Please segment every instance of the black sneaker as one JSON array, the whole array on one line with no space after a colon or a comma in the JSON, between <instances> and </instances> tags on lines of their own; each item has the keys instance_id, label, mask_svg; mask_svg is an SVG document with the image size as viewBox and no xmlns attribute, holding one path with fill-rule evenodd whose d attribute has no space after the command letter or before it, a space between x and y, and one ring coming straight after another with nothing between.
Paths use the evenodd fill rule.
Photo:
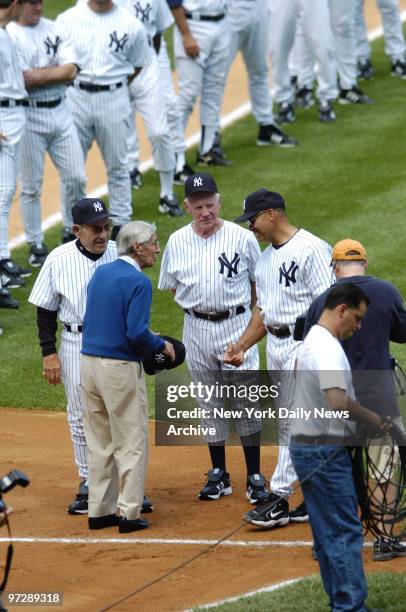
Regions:
<instances>
[{"instance_id":1,"label":"black sneaker","mask_svg":"<svg viewBox=\"0 0 406 612\"><path fill-rule=\"evenodd\" d=\"M72 240L76 240L76 236L68 229L64 228L62 231L61 240L61 244L65 244L72 241Z\"/></svg>"},{"instance_id":2,"label":"black sneaker","mask_svg":"<svg viewBox=\"0 0 406 612\"><path fill-rule=\"evenodd\" d=\"M289 518L290 522L294 522L299 523L306 522L309 520L309 516L307 511L305 502L303 501L298 507L293 510L289 512Z\"/></svg>"},{"instance_id":3,"label":"black sneaker","mask_svg":"<svg viewBox=\"0 0 406 612\"><path fill-rule=\"evenodd\" d=\"M232 491L229 473L219 468L215 468L208 471L206 483L199 493L199 500L218 500L221 496L230 495Z\"/></svg>"},{"instance_id":4,"label":"black sneaker","mask_svg":"<svg viewBox=\"0 0 406 612\"><path fill-rule=\"evenodd\" d=\"M142 185L142 180L140 171L136 167L134 170L130 172L130 176L131 184L132 189L139 189Z\"/></svg>"},{"instance_id":5,"label":"black sneaker","mask_svg":"<svg viewBox=\"0 0 406 612\"><path fill-rule=\"evenodd\" d=\"M15 309L19 308L19 302L11 296L11 294L5 289L0 289L0 308L6 308Z\"/></svg>"},{"instance_id":6,"label":"black sneaker","mask_svg":"<svg viewBox=\"0 0 406 612\"><path fill-rule=\"evenodd\" d=\"M226 158L222 150L217 147L215 148L213 147L210 151L204 154L197 153L197 164L201 166L231 166L232 162Z\"/></svg>"},{"instance_id":7,"label":"black sneaker","mask_svg":"<svg viewBox=\"0 0 406 612\"><path fill-rule=\"evenodd\" d=\"M373 553L373 561L384 561L392 559L396 557L402 557L406 556L406 545L395 539L391 540L376 539L374 542Z\"/></svg>"},{"instance_id":8,"label":"black sneaker","mask_svg":"<svg viewBox=\"0 0 406 612\"><path fill-rule=\"evenodd\" d=\"M362 80L363 79L368 80L373 78L374 72L372 65L369 59L365 59L363 60L358 60L357 63L357 78Z\"/></svg>"},{"instance_id":9,"label":"black sneaker","mask_svg":"<svg viewBox=\"0 0 406 612\"><path fill-rule=\"evenodd\" d=\"M145 519L140 518L132 520L127 519L124 517L120 517L119 522L119 533L131 533L131 532L145 529L149 527L149 522Z\"/></svg>"},{"instance_id":10,"label":"black sneaker","mask_svg":"<svg viewBox=\"0 0 406 612\"><path fill-rule=\"evenodd\" d=\"M160 198L159 206L158 208L160 213L164 214L168 214L170 216L179 217L185 215L184 211L180 207L179 202L175 196L165 196Z\"/></svg>"},{"instance_id":11,"label":"black sneaker","mask_svg":"<svg viewBox=\"0 0 406 612\"><path fill-rule=\"evenodd\" d=\"M304 87L297 91L295 99L296 106L305 109L307 109L314 105L314 101L312 89Z\"/></svg>"},{"instance_id":12,"label":"black sneaker","mask_svg":"<svg viewBox=\"0 0 406 612\"><path fill-rule=\"evenodd\" d=\"M264 475L257 473L248 476L246 486L246 498L253 504L263 503L269 500L269 494L266 485Z\"/></svg>"},{"instance_id":13,"label":"black sneaker","mask_svg":"<svg viewBox=\"0 0 406 612\"><path fill-rule=\"evenodd\" d=\"M373 104L373 100L366 95L362 90L355 86L350 89L340 89L338 100L339 103L344 105L349 104Z\"/></svg>"},{"instance_id":14,"label":"black sneaker","mask_svg":"<svg viewBox=\"0 0 406 612\"><path fill-rule=\"evenodd\" d=\"M41 267L45 261L48 254L48 250L45 244L41 243L42 244L34 244L30 245L30 254L28 259L28 263L33 267Z\"/></svg>"},{"instance_id":15,"label":"black sneaker","mask_svg":"<svg viewBox=\"0 0 406 612\"><path fill-rule=\"evenodd\" d=\"M67 511L70 515L80 515L88 513L88 486L86 480L81 480L79 487L79 492L76 496L76 499L68 506Z\"/></svg>"},{"instance_id":16,"label":"black sneaker","mask_svg":"<svg viewBox=\"0 0 406 612\"><path fill-rule=\"evenodd\" d=\"M318 108L319 116L319 120L324 123L334 122L336 119L336 115L334 111L330 102L326 101L327 102L322 102L320 103Z\"/></svg>"},{"instance_id":17,"label":"black sneaker","mask_svg":"<svg viewBox=\"0 0 406 612\"><path fill-rule=\"evenodd\" d=\"M88 517L88 524L90 530L96 530L110 527L114 526L118 526L120 520L118 516L114 514L109 514L111 515L107 515L99 517Z\"/></svg>"},{"instance_id":18,"label":"black sneaker","mask_svg":"<svg viewBox=\"0 0 406 612\"><path fill-rule=\"evenodd\" d=\"M5 274L0 271L0 275L1 283L2 287L7 290L10 289L16 288L20 288L25 286L25 281L21 278L18 276L12 275L14 276L9 276Z\"/></svg>"},{"instance_id":19,"label":"black sneaker","mask_svg":"<svg viewBox=\"0 0 406 612\"><path fill-rule=\"evenodd\" d=\"M279 105L277 117L275 119L278 124L290 123L294 122L296 118L292 104L288 102L284 102Z\"/></svg>"},{"instance_id":20,"label":"black sneaker","mask_svg":"<svg viewBox=\"0 0 406 612\"><path fill-rule=\"evenodd\" d=\"M269 501L259 505L254 509L244 515L243 519L247 522L254 525L263 527L272 528L285 525L289 523L289 503L278 495L271 493L269 497Z\"/></svg>"},{"instance_id":21,"label":"black sneaker","mask_svg":"<svg viewBox=\"0 0 406 612\"><path fill-rule=\"evenodd\" d=\"M194 175L195 171L189 166L185 164L182 169L181 171L175 173L174 176L174 183L178 185L183 185L188 177Z\"/></svg>"},{"instance_id":22,"label":"black sneaker","mask_svg":"<svg viewBox=\"0 0 406 612\"><path fill-rule=\"evenodd\" d=\"M150 513L153 511L154 507L150 499L145 496L144 496L142 505L141 509L141 513Z\"/></svg>"},{"instance_id":23,"label":"black sneaker","mask_svg":"<svg viewBox=\"0 0 406 612\"><path fill-rule=\"evenodd\" d=\"M13 276L18 277L24 278L26 277L30 277L33 272L29 269L24 268L14 262L9 258L0 260L0 271L8 276L13 277Z\"/></svg>"},{"instance_id":24,"label":"black sneaker","mask_svg":"<svg viewBox=\"0 0 406 612\"><path fill-rule=\"evenodd\" d=\"M292 147L297 146L298 142L297 140L291 137L286 134L275 125L260 125L259 130L257 141L257 146L268 146L274 144L281 147L288 148Z\"/></svg>"},{"instance_id":25,"label":"black sneaker","mask_svg":"<svg viewBox=\"0 0 406 612\"><path fill-rule=\"evenodd\" d=\"M391 76L398 77L404 79L406 79L406 61L404 60L397 60L396 62L392 62L391 69Z\"/></svg>"}]
</instances>

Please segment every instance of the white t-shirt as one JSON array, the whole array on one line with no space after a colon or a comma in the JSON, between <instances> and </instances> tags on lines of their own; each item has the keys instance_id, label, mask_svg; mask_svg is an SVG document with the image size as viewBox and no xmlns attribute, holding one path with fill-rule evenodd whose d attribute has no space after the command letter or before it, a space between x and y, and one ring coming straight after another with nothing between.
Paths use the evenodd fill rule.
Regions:
<instances>
[{"instance_id":1,"label":"white t-shirt","mask_svg":"<svg viewBox=\"0 0 406 612\"><path fill-rule=\"evenodd\" d=\"M324 327L317 324L312 327L298 351L296 366L296 378L295 395L292 410L298 410L302 409L309 412L308 416L304 413L298 413L298 418L292 419L292 436L300 434L310 436L330 435L339 437L346 433L354 431L354 423L345 418L345 415L330 415L331 409L328 405L324 394L324 390L336 388L344 390L349 397L355 399L350 365L340 342Z\"/></svg>"}]
</instances>

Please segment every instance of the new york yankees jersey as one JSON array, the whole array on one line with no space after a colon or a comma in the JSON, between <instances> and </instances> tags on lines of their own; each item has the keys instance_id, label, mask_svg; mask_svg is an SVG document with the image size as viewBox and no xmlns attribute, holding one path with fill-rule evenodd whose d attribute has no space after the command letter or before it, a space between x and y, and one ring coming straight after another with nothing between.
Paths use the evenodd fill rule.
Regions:
<instances>
[{"instance_id":1,"label":"new york yankees jersey","mask_svg":"<svg viewBox=\"0 0 406 612\"><path fill-rule=\"evenodd\" d=\"M226 12L227 0L184 0L183 5L186 12L199 12L204 15L217 15Z\"/></svg>"},{"instance_id":2,"label":"new york yankees jersey","mask_svg":"<svg viewBox=\"0 0 406 612\"><path fill-rule=\"evenodd\" d=\"M305 314L312 301L333 283L333 271L331 267L331 247L324 241L304 229L299 229L288 241L279 247L268 246L261 255L255 272L257 296L257 305L262 311L265 325L278 326L284 325L294 326L298 316Z\"/></svg>"},{"instance_id":3,"label":"new york yankees jersey","mask_svg":"<svg viewBox=\"0 0 406 612\"><path fill-rule=\"evenodd\" d=\"M59 31L63 33L63 37L73 46L80 59L80 73L75 81L103 85L110 85L119 82L133 74L135 68L141 68L149 64L150 52L146 32L141 23L126 10L114 4L112 10L105 13L97 13L90 9L86 3L69 9L58 16L56 23Z\"/></svg>"},{"instance_id":4,"label":"new york yankees jersey","mask_svg":"<svg viewBox=\"0 0 406 612\"><path fill-rule=\"evenodd\" d=\"M0 27L0 99L20 99L28 97L25 88L21 64L17 54L17 50L13 41L8 33L4 28Z\"/></svg>"},{"instance_id":5,"label":"new york yankees jersey","mask_svg":"<svg viewBox=\"0 0 406 612\"><path fill-rule=\"evenodd\" d=\"M28 27L12 22L7 26L7 30L14 41L17 48L19 57L23 70L61 65L71 63L79 65L78 58L74 51L66 42L63 45L54 22L42 17L37 25ZM53 85L34 89L29 91L29 98L36 100L53 100L65 96L66 85Z\"/></svg>"},{"instance_id":6,"label":"new york yankees jersey","mask_svg":"<svg viewBox=\"0 0 406 612\"><path fill-rule=\"evenodd\" d=\"M220 312L241 305L249 308L251 300L251 287L250 282L254 282L254 272L260 253L258 242L251 232L231 222L224 221L222 227L215 233L207 238L202 238L195 233L191 224L181 228L170 236L163 255L158 285L159 289L176 289L175 300L182 308L195 310L201 312Z\"/></svg>"},{"instance_id":7,"label":"new york yankees jersey","mask_svg":"<svg viewBox=\"0 0 406 612\"><path fill-rule=\"evenodd\" d=\"M104 264L113 261L117 258L116 244L110 240L104 254L95 262L80 251L75 241L71 241L56 248L50 253L40 271L28 300L32 304L45 309L58 312L58 317L61 322L69 324L82 324L86 306L87 286L94 273L95 269Z\"/></svg>"}]
</instances>

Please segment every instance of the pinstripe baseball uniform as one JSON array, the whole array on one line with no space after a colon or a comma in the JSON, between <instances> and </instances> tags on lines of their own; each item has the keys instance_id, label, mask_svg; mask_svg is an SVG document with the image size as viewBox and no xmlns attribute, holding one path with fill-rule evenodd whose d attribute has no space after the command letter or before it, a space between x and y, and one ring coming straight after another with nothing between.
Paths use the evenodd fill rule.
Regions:
<instances>
[{"instance_id":1,"label":"pinstripe baseball uniform","mask_svg":"<svg viewBox=\"0 0 406 612\"><path fill-rule=\"evenodd\" d=\"M259 246L255 237L247 230L227 221L223 221L223 225L218 231L207 238L202 238L194 232L192 223L172 233L164 250L158 286L161 289L176 289L175 300L183 310L187 310L184 319L183 341L186 348L186 362L193 377L193 371L201 377L204 372L235 369L223 363L223 355L226 347L240 336L250 320L251 284L254 280L254 270L260 254ZM226 420L208 418L203 420L205 426L216 428L216 435L205 437L209 443L225 440L228 434L228 425ZM236 431L241 437L257 432L262 428L258 419L242 417L236 421ZM256 346L248 351L243 367L247 370L257 370L259 366L258 350ZM229 318L218 322L197 318L192 312L204 313L222 312L230 311ZM212 402L210 409L221 406ZM207 404L202 402L201 408L208 409ZM240 315L235 312L244 309Z\"/></svg>"},{"instance_id":2,"label":"pinstripe baseball uniform","mask_svg":"<svg viewBox=\"0 0 406 612\"><path fill-rule=\"evenodd\" d=\"M40 197L43 179L45 155L47 151L58 170L65 187L65 200L62 214L64 227L70 230L72 226L71 207L85 196L86 179L83 154L70 111L65 99L66 86L62 85L35 88L29 92L30 105L27 111L27 126L22 145L21 172L21 208L27 242L39 245L43 242L43 232L41 228L41 218ZM6 28L16 44L23 70L68 64L78 64L79 60L69 46L63 44L53 21L41 17L38 25L26 27L13 22Z\"/></svg>"},{"instance_id":3,"label":"pinstripe baseball uniform","mask_svg":"<svg viewBox=\"0 0 406 612\"><path fill-rule=\"evenodd\" d=\"M377 0L377 5L380 11L383 25L385 44L385 52L391 59L393 63L400 61L404 62L405 58L406 48L403 30L402 22L400 18L399 4L398 0ZM356 35L356 52L357 60L364 61L371 58L371 48L368 39L368 34L364 14L364 0L356 0L355 37Z\"/></svg>"},{"instance_id":4,"label":"pinstripe baseball uniform","mask_svg":"<svg viewBox=\"0 0 406 612\"><path fill-rule=\"evenodd\" d=\"M41 269L28 300L32 304L50 311L58 311L58 318L63 325L59 355L62 371L62 378L67 398L67 416L73 445L75 460L81 478L87 478L88 473L86 453L86 442L83 428L81 395L80 390L80 354L82 342L82 336L78 329L82 324L86 306L87 286L94 272L100 265L113 261L117 258L116 244L109 240L107 248L103 255L94 261L78 248L77 241L72 241L58 247L51 252ZM65 325L71 326L71 331L66 330Z\"/></svg>"},{"instance_id":5,"label":"pinstripe baseball uniform","mask_svg":"<svg viewBox=\"0 0 406 612\"><path fill-rule=\"evenodd\" d=\"M133 74L135 69L147 66L150 61L150 51L145 30L140 23L127 10L113 4L113 8L109 12L96 13L86 5L76 6L66 11L59 16L56 22L60 30L74 49L80 59L80 70L73 87L69 88L68 98L85 158L94 139L100 148L107 169L110 206L110 213L114 226L120 226L129 221L132 213L131 198L131 187L127 164L127 153L126 140L130 129L129 120L131 109L128 92L127 79Z\"/></svg>"},{"instance_id":6,"label":"pinstripe baseball uniform","mask_svg":"<svg viewBox=\"0 0 406 612\"><path fill-rule=\"evenodd\" d=\"M1 26L0 31L0 132L4 133L7 139L0 140L0 260L10 258L10 251L8 245L8 226L9 214L16 186L22 138L26 124L25 107L15 105L17 101L20 105L27 96L25 88L21 66L14 43L6 30Z\"/></svg>"},{"instance_id":7,"label":"pinstripe baseball uniform","mask_svg":"<svg viewBox=\"0 0 406 612\"><path fill-rule=\"evenodd\" d=\"M298 348L300 343L293 340L293 331L297 317L306 313L312 301L332 284L333 274L331 266L331 247L324 241L304 229L299 229L287 242L280 246L269 245L261 254L255 273L257 296L257 305L262 311L264 325L274 328L288 326L290 333L289 337L279 338L269 332L267 338L267 368L271 371L277 371L277 375L282 384L278 402L278 406L289 407L293 399L294 389L293 372ZM280 442L278 462L270 482L272 491L284 497L289 496L292 492L292 484L297 478L289 455L288 446L290 438L290 419L279 419L279 436Z\"/></svg>"}]
</instances>

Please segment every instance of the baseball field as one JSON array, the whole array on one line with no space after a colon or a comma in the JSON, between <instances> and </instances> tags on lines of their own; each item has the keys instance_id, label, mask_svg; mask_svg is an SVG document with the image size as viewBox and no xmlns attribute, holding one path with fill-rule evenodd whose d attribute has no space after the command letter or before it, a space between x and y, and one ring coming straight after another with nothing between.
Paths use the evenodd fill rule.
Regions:
<instances>
[{"instance_id":1,"label":"baseball field","mask_svg":"<svg viewBox=\"0 0 406 612\"><path fill-rule=\"evenodd\" d=\"M218 610L326 611L328 605L318 578L300 580L319 573L310 553L311 536L308 524L261 532L240 521L248 506L244 498L244 465L241 448L229 448L228 457L234 494L217 502L205 504L196 499L208 467L206 448L151 447L147 491L155 504L150 530L137 537L117 536L115 529L104 530L100 539L88 531L86 517L68 516L65 511L77 483L64 407L63 387L50 387L41 379L41 356L37 344L34 308L26 302L37 273L15 295L21 302L20 310L0 310L0 322L4 332L0 339L1 474L18 467L32 479L28 489L15 488L6 498L14 510L11 519L16 552L7 590L14 592L63 592L63 610L182 610L239 596L272 585L281 587L248 599L222 604ZM333 243L347 236L361 241L367 249L370 273L393 282L406 297L404 238L406 234L406 126L405 115L406 81L389 77L390 63L384 52L384 40L378 36L373 44L374 80L361 84L375 104L361 107L336 105L337 122L325 126L318 121L316 109L297 110L297 121L286 129L301 142L296 149L259 148L255 145L257 125L249 114L223 131L222 144L234 166L212 170L222 195L222 216L229 220L240 214L244 196L262 186L283 193L290 221ZM365 564L370 586L369 606L399 612L406 609L406 558L372 563L371 540L367 538ZM160 216L156 208L159 196L157 176L150 170L143 177L143 187L134 194L134 218L155 221L161 245L165 245L168 235L189 219ZM181 337L183 315L169 294L154 291L152 330ZM227 91L224 114L246 101L246 88L239 63ZM105 183L98 154L93 150L87 165L90 190ZM58 211L57 180L46 182L43 200L48 215ZM264 447L261 470L269 477L275 463L276 448ZM154 436L154 378L148 378L151 442ZM44 6L51 17L74 2L48 0ZM50 249L60 243L60 226L48 230L46 241ZM392 345L392 354L406 367L406 346ZM375 2L367 1L370 29L378 25ZM25 266L28 250L23 246L14 250L13 259ZM6 530L0 531L0 568L6 553ZM17 203L13 209L13 237L20 233ZM148 274L156 288L159 271L158 263ZM196 152L192 147L187 156L193 166ZM203 551L224 537L224 541L213 550ZM148 148L143 146L144 159L148 158ZM291 507L301 499L295 496ZM185 563L200 554L192 563Z\"/></svg>"}]
</instances>

